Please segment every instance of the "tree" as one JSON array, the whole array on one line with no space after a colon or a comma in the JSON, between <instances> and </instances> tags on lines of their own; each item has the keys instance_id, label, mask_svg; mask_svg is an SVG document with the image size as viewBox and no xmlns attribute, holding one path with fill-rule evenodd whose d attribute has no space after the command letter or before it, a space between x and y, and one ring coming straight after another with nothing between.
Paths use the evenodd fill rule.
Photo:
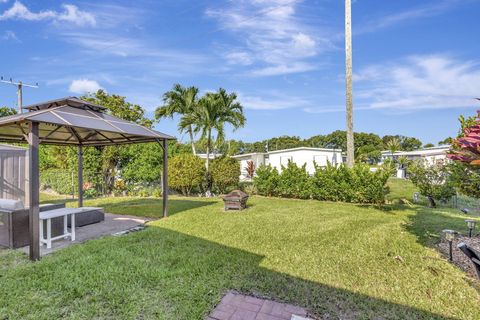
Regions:
<instances>
[{"instance_id":1,"label":"tree","mask_svg":"<svg viewBox=\"0 0 480 320\"><path fill-rule=\"evenodd\" d=\"M451 144L453 140L453 138L449 137L445 138L445 139L438 142L438 145L451 145Z\"/></svg>"},{"instance_id":2,"label":"tree","mask_svg":"<svg viewBox=\"0 0 480 320\"><path fill-rule=\"evenodd\" d=\"M179 84L175 84L172 89L163 95L164 105L156 109L155 116L157 120L168 117L173 118L174 115L177 114L183 117L189 114L191 114L198 104L198 88L193 86L191 87L184 87ZM179 127L180 132L187 132L189 135L192 152L195 156L196 152L192 124L183 126L181 121Z\"/></svg>"},{"instance_id":3,"label":"tree","mask_svg":"<svg viewBox=\"0 0 480 320\"><path fill-rule=\"evenodd\" d=\"M213 185L215 189L219 192L223 194L228 192L230 188L235 188L238 186L240 173L240 166L238 161L232 158L228 157L223 157L212 160L212 164L211 173Z\"/></svg>"},{"instance_id":4,"label":"tree","mask_svg":"<svg viewBox=\"0 0 480 320\"><path fill-rule=\"evenodd\" d=\"M400 150L401 148L400 140L398 138L394 137L395 138L391 138L386 144L387 149L391 152L392 158L394 154L394 153Z\"/></svg>"},{"instance_id":5,"label":"tree","mask_svg":"<svg viewBox=\"0 0 480 320\"><path fill-rule=\"evenodd\" d=\"M416 150L422 147L422 143L419 139L412 137L408 137L401 135L387 135L382 138L382 140L385 148L388 141L389 141L394 138L398 139L398 140L400 144L400 149L398 150L411 151Z\"/></svg>"},{"instance_id":6,"label":"tree","mask_svg":"<svg viewBox=\"0 0 480 320\"><path fill-rule=\"evenodd\" d=\"M347 143L347 165L352 168L354 164L354 143L353 120L352 76L352 50L351 27L351 0L345 0L345 41L346 63L346 101Z\"/></svg>"},{"instance_id":7,"label":"tree","mask_svg":"<svg viewBox=\"0 0 480 320\"><path fill-rule=\"evenodd\" d=\"M366 145L358 148L356 152L356 159L361 162L367 163L371 163L371 164L379 162L381 158L381 151L376 148L372 145Z\"/></svg>"},{"instance_id":8,"label":"tree","mask_svg":"<svg viewBox=\"0 0 480 320\"><path fill-rule=\"evenodd\" d=\"M8 116L17 114L17 110L16 109L5 106L4 107L0 107L0 117Z\"/></svg>"},{"instance_id":9,"label":"tree","mask_svg":"<svg viewBox=\"0 0 480 320\"><path fill-rule=\"evenodd\" d=\"M191 154L182 154L175 156L169 161L168 168L169 184L172 188L180 191L184 196L189 196L194 187L199 187L204 180L205 174L205 165L203 160L196 156Z\"/></svg>"},{"instance_id":10,"label":"tree","mask_svg":"<svg viewBox=\"0 0 480 320\"><path fill-rule=\"evenodd\" d=\"M417 188L419 188L420 193L428 199L430 207L436 207L436 200L446 200L452 197L456 194L454 187L454 184L451 178L447 167L442 165L426 165L420 162L416 162L409 166L409 178Z\"/></svg>"},{"instance_id":11,"label":"tree","mask_svg":"<svg viewBox=\"0 0 480 320\"><path fill-rule=\"evenodd\" d=\"M253 161L249 160L248 162L247 160L247 166L243 169L245 169L247 173L247 177L251 179L254 177L256 167Z\"/></svg>"},{"instance_id":12,"label":"tree","mask_svg":"<svg viewBox=\"0 0 480 320\"><path fill-rule=\"evenodd\" d=\"M225 89L221 88L215 93L208 93L200 99L198 104L193 110L193 112L186 115L180 120L180 126L185 127L192 126L194 133L200 133L202 139L206 139L206 158L207 182L208 192L211 188L210 169L210 154L212 147L212 134L216 131L216 139L223 141L225 134L225 124L230 124L234 130L244 126L246 120L243 113L243 108L237 100L237 95L233 93L228 94Z\"/></svg>"},{"instance_id":13,"label":"tree","mask_svg":"<svg viewBox=\"0 0 480 320\"><path fill-rule=\"evenodd\" d=\"M434 144L430 143L425 144L423 147L426 148L430 148L434 147Z\"/></svg>"},{"instance_id":14,"label":"tree","mask_svg":"<svg viewBox=\"0 0 480 320\"><path fill-rule=\"evenodd\" d=\"M480 198L480 125L477 117L471 116L466 118L463 116L459 116L460 128L457 139L451 139L451 150L448 156L450 159L454 160L449 166L453 180L460 192L471 197Z\"/></svg>"}]
</instances>

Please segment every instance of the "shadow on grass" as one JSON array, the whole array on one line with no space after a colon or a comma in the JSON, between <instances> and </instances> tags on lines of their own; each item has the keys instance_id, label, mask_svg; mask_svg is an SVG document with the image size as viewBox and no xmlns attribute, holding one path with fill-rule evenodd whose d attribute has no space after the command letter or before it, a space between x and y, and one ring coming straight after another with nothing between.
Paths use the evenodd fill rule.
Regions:
<instances>
[{"instance_id":1,"label":"shadow on grass","mask_svg":"<svg viewBox=\"0 0 480 320\"><path fill-rule=\"evenodd\" d=\"M5 272L0 280L0 296L2 300L0 318L27 317L31 311L29 307L39 296L44 297L42 304L36 304L35 315L41 318L61 318L66 315L77 318L155 318L160 315L167 319L203 319L228 289L307 307L314 315L326 319L453 319L441 315L394 303L288 275L261 267L263 256L252 253L156 226L151 226L144 231L117 238L108 238L65 249L37 263L24 265ZM22 281L18 281L18 276L22 276Z\"/></svg>"},{"instance_id":2,"label":"shadow on grass","mask_svg":"<svg viewBox=\"0 0 480 320\"><path fill-rule=\"evenodd\" d=\"M108 197L106 198L102 198L84 199L84 206L96 206L104 208L105 212L116 214L120 214L159 219L163 217L162 198L154 198ZM168 202L168 214L173 215L183 211L215 204L217 200L195 200L195 198L170 198ZM77 207L77 199L52 199L43 201L41 203L64 203L70 207Z\"/></svg>"}]
</instances>

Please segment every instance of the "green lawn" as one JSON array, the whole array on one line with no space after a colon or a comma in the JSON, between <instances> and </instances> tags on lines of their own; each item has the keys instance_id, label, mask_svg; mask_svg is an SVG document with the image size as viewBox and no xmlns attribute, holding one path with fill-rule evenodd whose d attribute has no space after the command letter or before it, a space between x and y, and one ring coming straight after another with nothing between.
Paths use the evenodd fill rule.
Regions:
<instances>
[{"instance_id":1,"label":"green lawn","mask_svg":"<svg viewBox=\"0 0 480 320\"><path fill-rule=\"evenodd\" d=\"M383 318L402 319L480 319L478 284L439 255L430 245L438 241L439 231L444 228L464 229L464 216L447 209L431 210L423 207L398 205L380 208L350 204L254 197L249 201L250 208L243 212L223 212L221 202L216 199L189 199L173 197L170 201L171 217L150 223L146 230L121 237L107 237L71 247L49 256L36 263L31 263L20 253L0 250L0 319L89 319L93 318L126 319L202 319L226 290L233 289L305 306L318 315L330 319L379 319ZM86 201L86 205L102 205L109 212L159 217L161 213L161 199L111 198Z\"/></svg>"}]
</instances>

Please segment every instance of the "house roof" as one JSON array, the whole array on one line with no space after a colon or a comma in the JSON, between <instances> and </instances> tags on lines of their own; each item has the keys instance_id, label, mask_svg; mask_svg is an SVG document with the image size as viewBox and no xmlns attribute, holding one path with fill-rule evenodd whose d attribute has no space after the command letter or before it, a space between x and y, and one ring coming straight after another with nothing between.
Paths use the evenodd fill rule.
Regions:
<instances>
[{"instance_id":1,"label":"house roof","mask_svg":"<svg viewBox=\"0 0 480 320\"><path fill-rule=\"evenodd\" d=\"M446 152L450 149L450 145L441 145L443 146L438 146L434 147L426 148L410 151L398 151L393 154L395 156L426 156L435 155L446 154ZM391 155L391 151L382 151L382 155Z\"/></svg>"},{"instance_id":2,"label":"house roof","mask_svg":"<svg viewBox=\"0 0 480 320\"><path fill-rule=\"evenodd\" d=\"M5 151L27 151L27 148L18 146L4 144L0 144L0 152Z\"/></svg>"},{"instance_id":3,"label":"house roof","mask_svg":"<svg viewBox=\"0 0 480 320\"><path fill-rule=\"evenodd\" d=\"M295 148L270 151L265 153L256 153L238 154L232 157L235 158L240 158L248 156L259 155L266 155L278 153L282 153L298 151L304 151L302 150L309 151L313 151L334 152L340 152L343 150L339 149L324 148L306 147L299 147Z\"/></svg>"},{"instance_id":4,"label":"house roof","mask_svg":"<svg viewBox=\"0 0 480 320\"><path fill-rule=\"evenodd\" d=\"M318 151L335 152L339 152L343 151L341 149L325 148L305 147L298 147L296 148L286 149L271 151L268 152L268 154L280 153L298 151Z\"/></svg>"},{"instance_id":5,"label":"house roof","mask_svg":"<svg viewBox=\"0 0 480 320\"><path fill-rule=\"evenodd\" d=\"M91 103L74 97L69 97L24 107L30 112L0 118L0 141L7 142L26 142L26 136L29 131L29 122L39 122L39 138L41 143L63 145L77 145L94 146L149 142L161 140L174 140L174 137L151 129L132 122L127 121L105 113L106 108Z\"/></svg>"}]
</instances>

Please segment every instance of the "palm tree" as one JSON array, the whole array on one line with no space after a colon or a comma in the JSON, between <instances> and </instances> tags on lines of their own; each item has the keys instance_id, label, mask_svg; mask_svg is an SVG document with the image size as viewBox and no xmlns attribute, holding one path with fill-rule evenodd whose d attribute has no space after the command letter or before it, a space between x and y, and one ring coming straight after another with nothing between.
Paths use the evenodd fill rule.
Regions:
<instances>
[{"instance_id":1,"label":"palm tree","mask_svg":"<svg viewBox=\"0 0 480 320\"><path fill-rule=\"evenodd\" d=\"M345 42L346 64L346 111L347 133L347 165L352 168L354 164L354 143L353 120L353 112L352 89L352 50L351 27L351 0L345 0Z\"/></svg>"},{"instance_id":2,"label":"palm tree","mask_svg":"<svg viewBox=\"0 0 480 320\"><path fill-rule=\"evenodd\" d=\"M192 127L194 133L200 133L202 139L206 139L206 159L207 179L209 179L210 167L210 154L212 146L212 134L215 130L217 141L223 141L225 136L224 128L226 124L230 124L235 130L244 126L246 120L243 112L243 108L240 103L236 100L238 96L234 93L228 94L225 89L220 88L218 92L214 93L208 93L200 99L198 105L194 108L194 112L184 116L181 120L179 126L184 127ZM210 181L208 181L208 188L210 188Z\"/></svg>"},{"instance_id":3,"label":"palm tree","mask_svg":"<svg viewBox=\"0 0 480 320\"><path fill-rule=\"evenodd\" d=\"M401 145L400 140L396 137L392 138L386 143L386 146L391 153L392 157L392 161L393 159L394 153L400 150L401 149Z\"/></svg>"},{"instance_id":4,"label":"palm tree","mask_svg":"<svg viewBox=\"0 0 480 320\"><path fill-rule=\"evenodd\" d=\"M192 113L198 103L198 88L194 87L184 87L179 84L175 84L172 89L164 94L163 97L164 105L156 109L155 116L157 120L168 117L171 118L176 114L180 115L184 117ZM179 127L179 131L188 133L192 149L192 153L196 155L193 129L192 125L182 126L180 123Z\"/></svg>"}]
</instances>

